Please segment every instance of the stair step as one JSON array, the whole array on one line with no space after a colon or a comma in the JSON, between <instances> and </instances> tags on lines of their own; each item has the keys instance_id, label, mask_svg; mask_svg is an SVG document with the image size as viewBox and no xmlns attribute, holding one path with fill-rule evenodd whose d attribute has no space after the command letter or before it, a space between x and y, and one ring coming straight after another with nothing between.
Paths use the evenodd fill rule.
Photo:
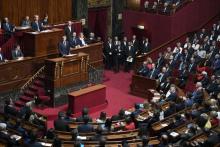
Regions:
<instances>
[{"instance_id":1,"label":"stair step","mask_svg":"<svg viewBox=\"0 0 220 147\"><path fill-rule=\"evenodd\" d=\"M28 102L33 100L34 99L30 97L23 95L25 96L21 96L20 99L21 100L25 102Z\"/></svg>"},{"instance_id":2,"label":"stair step","mask_svg":"<svg viewBox=\"0 0 220 147\"><path fill-rule=\"evenodd\" d=\"M25 94L23 95L28 96L33 98L36 94L36 92L29 90L28 90L23 93Z\"/></svg>"},{"instance_id":3,"label":"stair step","mask_svg":"<svg viewBox=\"0 0 220 147\"><path fill-rule=\"evenodd\" d=\"M26 103L22 101L19 100L15 102L15 106L21 107L25 106Z\"/></svg>"},{"instance_id":4,"label":"stair step","mask_svg":"<svg viewBox=\"0 0 220 147\"><path fill-rule=\"evenodd\" d=\"M44 85L43 81L39 80L35 80L37 81L34 81L34 85L36 85L41 87L45 86Z\"/></svg>"}]
</instances>

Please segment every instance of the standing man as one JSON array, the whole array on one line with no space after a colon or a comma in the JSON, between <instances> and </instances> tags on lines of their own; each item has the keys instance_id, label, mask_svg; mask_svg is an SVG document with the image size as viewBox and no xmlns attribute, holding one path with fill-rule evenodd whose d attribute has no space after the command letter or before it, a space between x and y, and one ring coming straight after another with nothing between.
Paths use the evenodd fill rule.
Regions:
<instances>
[{"instance_id":1,"label":"standing man","mask_svg":"<svg viewBox=\"0 0 220 147\"><path fill-rule=\"evenodd\" d=\"M70 40L72 35L74 31L74 29L72 27L72 22L70 21L68 21L68 23L66 27L64 28L64 32L66 36L68 41Z\"/></svg>"},{"instance_id":2,"label":"standing man","mask_svg":"<svg viewBox=\"0 0 220 147\"><path fill-rule=\"evenodd\" d=\"M67 42L67 38L68 37L64 36L63 35L62 40L59 44L58 46L59 50L60 56L65 56L70 54L70 45L68 41Z\"/></svg>"},{"instance_id":3,"label":"standing man","mask_svg":"<svg viewBox=\"0 0 220 147\"><path fill-rule=\"evenodd\" d=\"M8 18L6 16L4 19L4 23L2 24L2 28L5 32L5 33L9 38L15 30L14 24L13 26L11 23L10 23Z\"/></svg>"}]
</instances>

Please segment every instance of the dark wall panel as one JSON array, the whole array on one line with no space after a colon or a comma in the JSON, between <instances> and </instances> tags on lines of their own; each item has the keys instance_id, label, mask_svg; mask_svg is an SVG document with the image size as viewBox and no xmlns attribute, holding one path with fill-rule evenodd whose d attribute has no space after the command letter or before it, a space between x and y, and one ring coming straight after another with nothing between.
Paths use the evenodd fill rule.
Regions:
<instances>
[{"instance_id":1,"label":"dark wall panel","mask_svg":"<svg viewBox=\"0 0 220 147\"><path fill-rule=\"evenodd\" d=\"M46 13L49 15L49 22L53 24L55 23L59 23L72 19L72 0L12 0L0 0L0 18L8 17L13 24L19 25L22 19L27 15L32 19L34 15L38 14L42 19Z\"/></svg>"}]
</instances>

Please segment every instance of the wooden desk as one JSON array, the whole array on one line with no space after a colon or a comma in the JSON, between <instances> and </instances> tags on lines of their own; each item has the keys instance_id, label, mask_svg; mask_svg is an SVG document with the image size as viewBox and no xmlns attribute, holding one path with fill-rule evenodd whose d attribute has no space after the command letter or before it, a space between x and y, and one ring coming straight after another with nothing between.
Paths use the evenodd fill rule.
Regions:
<instances>
[{"instance_id":1,"label":"wooden desk","mask_svg":"<svg viewBox=\"0 0 220 147\"><path fill-rule=\"evenodd\" d=\"M75 53L82 52L89 54L89 62L92 66L97 67L103 67L103 44L102 42L98 42L98 43L91 44L87 46L77 48L73 48L71 49L71 53Z\"/></svg>"},{"instance_id":2,"label":"wooden desk","mask_svg":"<svg viewBox=\"0 0 220 147\"><path fill-rule=\"evenodd\" d=\"M150 101L149 97L153 94L149 93L150 91L147 90L152 89L156 89L157 85L157 84L156 80L147 78L142 76L137 75L133 75L132 78L132 82L130 86L131 92L131 94L144 98L148 99Z\"/></svg>"},{"instance_id":3,"label":"wooden desk","mask_svg":"<svg viewBox=\"0 0 220 147\"><path fill-rule=\"evenodd\" d=\"M39 69L35 67L34 59L30 57L26 57L22 60L12 60L7 62L1 63L0 64L0 74L1 72L0 81L0 91L2 92L10 90L15 89L21 86Z\"/></svg>"},{"instance_id":4,"label":"wooden desk","mask_svg":"<svg viewBox=\"0 0 220 147\"><path fill-rule=\"evenodd\" d=\"M42 32L25 32L23 37L22 40L24 47L23 51L25 56L32 56L36 57L41 56L46 56L52 54L58 54L58 44L61 39L63 35L63 30L61 29L53 29L48 31Z\"/></svg>"},{"instance_id":5,"label":"wooden desk","mask_svg":"<svg viewBox=\"0 0 220 147\"><path fill-rule=\"evenodd\" d=\"M79 113L81 112L84 107L91 108L93 108L101 105L106 104L106 86L101 84L99 84L97 85L82 89L78 91L73 92L68 94L69 100L69 108L74 114Z\"/></svg>"}]
</instances>

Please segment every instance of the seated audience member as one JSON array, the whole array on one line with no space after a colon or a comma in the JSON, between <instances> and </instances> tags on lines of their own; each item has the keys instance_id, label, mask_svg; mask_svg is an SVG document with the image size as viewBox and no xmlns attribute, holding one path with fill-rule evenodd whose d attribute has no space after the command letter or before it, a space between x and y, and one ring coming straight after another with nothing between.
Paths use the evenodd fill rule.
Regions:
<instances>
[{"instance_id":1,"label":"seated audience member","mask_svg":"<svg viewBox=\"0 0 220 147\"><path fill-rule=\"evenodd\" d=\"M84 34L81 32L79 35L78 43L77 44L82 47L82 46L86 46L87 45L86 41L84 37Z\"/></svg>"},{"instance_id":2,"label":"seated audience member","mask_svg":"<svg viewBox=\"0 0 220 147\"><path fill-rule=\"evenodd\" d=\"M205 140L204 144L202 145L205 147L217 147L220 142L220 133L216 133L218 134L212 134L207 138L209 139Z\"/></svg>"},{"instance_id":3,"label":"seated audience member","mask_svg":"<svg viewBox=\"0 0 220 147\"><path fill-rule=\"evenodd\" d=\"M32 30L35 31L39 32L43 30L42 24L39 20L39 16L37 15L35 15L34 18L34 20L31 24Z\"/></svg>"},{"instance_id":4,"label":"seated audience member","mask_svg":"<svg viewBox=\"0 0 220 147\"><path fill-rule=\"evenodd\" d=\"M197 81L201 82L203 87L206 88L208 86L209 82L209 78L207 72L203 71L201 74L201 76L199 80Z\"/></svg>"},{"instance_id":5,"label":"seated audience member","mask_svg":"<svg viewBox=\"0 0 220 147\"><path fill-rule=\"evenodd\" d=\"M0 48L0 63L3 62L5 62L5 59L3 54L2 51L1 46Z\"/></svg>"},{"instance_id":6,"label":"seated audience member","mask_svg":"<svg viewBox=\"0 0 220 147\"><path fill-rule=\"evenodd\" d=\"M46 135L46 139L51 140L53 140L56 136L53 128L51 128L47 130Z\"/></svg>"},{"instance_id":7,"label":"seated audience member","mask_svg":"<svg viewBox=\"0 0 220 147\"><path fill-rule=\"evenodd\" d=\"M71 116L72 114L71 110L67 110L66 113L65 117L65 121L70 122L74 121L73 120Z\"/></svg>"},{"instance_id":8,"label":"seated audience member","mask_svg":"<svg viewBox=\"0 0 220 147\"><path fill-rule=\"evenodd\" d=\"M218 76L220 75L220 55L218 54L216 54L215 57L215 59L214 59L212 67L214 71L214 74Z\"/></svg>"},{"instance_id":9,"label":"seated audience member","mask_svg":"<svg viewBox=\"0 0 220 147\"><path fill-rule=\"evenodd\" d=\"M94 129L92 125L87 123L89 123L89 117L88 116L84 116L83 118L83 122L85 122L81 125L79 125L77 129L78 129L79 133L89 133L94 131Z\"/></svg>"},{"instance_id":10,"label":"seated audience member","mask_svg":"<svg viewBox=\"0 0 220 147\"><path fill-rule=\"evenodd\" d=\"M49 18L47 14L46 14L43 20L42 21L43 26L45 26L49 25L49 23L48 18Z\"/></svg>"},{"instance_id":11,"label":"seated audience member","mask_svg":"<svg viewBox=\"0 0 220 147\"><path fill-rule=\"evenodd\" d=\"M68 20L67 25L64 29L64 33L67 38L68 42L70 40L74 31L73 26L72 28L72 23L73 22L69 21Z\"/></svg>"},{"instance_id":12,"label":"seated audience member","mask_svg":"<svg viewBox=\"0 0 220 147\"><path fill-rule=\"evenodd\" d=\"M141 109L139 104L135 103L135 107L134 105L135 110L131 113L133 113L133 115L137 116L138 115L142 112L143 112Z\"/></svg>"},{"instance_id":13,"label":"seated audience member","mask_svg":"<svg viewBox=\"0 0 220 147\"><path fill-rule=\"evenodd\" d=\"M191 58L190 61L190 63L188 67L188 72L191 73L195 73L196 71L197 64L196 63L194 58Z\"/></svg>"},{"instance_id":14,"label":"seated audience member","mask_svg":"<svg viewBox=\"0 0 220 147\"><path fill-rule=\"evenodd\" d=\"M56 136L53 140L53 147L62 147L62 141Z\"/></svg>"},{"instance_id":15,"label":"seated audience member","mask_svg":"<svg viewBox=\"0 0 220 147\"><path fill-rule=\"evenodd\" d=\"M138 69L138 74L139 74L146 77L148 74L149 70L147 66L147 62L145 61L144 61L142 66Z\"/></svg>"},{"instance_id":16,"label":"seated audience member","mask_svg":"<svg viewBox=\"0 0 220 147\"><path fill-rule=\"evenodd\" d=\"M92 122L92 118L89 117L89 112L88 108L84 107L86 108L83 108L82 113L82 115L76 119L76 122L83 122L84 121L84 117L88 117L89 118L89 122Z\"/></svg>"},{"instance_id":17,"label":"seated audience member","mask_svg":"<svg viewBox=\"0 0 220 147\"><path fill-rule=\"evenodd\" d=\"M8 114L11 115L15 116L19 113L18 112L13 106L10 102L11 101L7 99L5 102L4 108L4 112L7 116Z\"/></svg>"},{"instance_id":18,"label":"seated audience member","mask_svg":"<svg viewBox=\"0 0 220 147\"><path fill-rule=\"evenodd\" d=\"M210 121L212 126L218 126L220 122L220 120L216 117L218 117L218 113L215 111L211 111L210 114L210 118L211 116Z\"/></svg>"},{"instance_id":19,"label":"seated audience member","mask_svg":"<svg viewBox=\"0 0 220 147\"><path fill-rule=\"evenodd\" d=\"M176 107L175 102L171 101L170 104L169 108L164 111L164 117L167 117L171 115L176 112Z\"/></svg>"},{"instance_id":20,"label":"seated audience member","mask_svg":"<svg viewBox=\"0 0 220 147\"><path fill-rule=\"evenodd\" d=\"M167 47L167 49L165 53L164 52L164 56L165 60L170 60L171 55L172 57L172 53L171 49L172 51L171 47Z\"/></svg>"},{"instance_id":21,"label":"seated audience member","mask_svg":"<svg viewBox=\"0 0 220 147\"><path fill-rule=\"evenodd\" d=\"M24 16L26 17L22 20L21 25L23 27L30 27L31 26L31 22L29 18L29 16Z\"/></svg>"},{"instance_id":22,"label":"seated audience member","mask_svg":"<svg viewBox=\"0 0 220 147\"><path fill-rule=\"evenodd\" d=\"M58 119L54 121L54 126L55 130L62 131L69 131L68 121L67 123L65 120L65 118L63 113L59 112L58 115Z\"/></svg>"},{"instance_id":23,"label":"seated audience member","mask_svg":"<svg viewBox=\"0 0 220 147\"><path fill-rule=\"evenodd\" d=\"M63 36L62 39L61 43L60 41L58 46L59 50L60 56L65 56L70 54L70 44L67 40L66 36Z\"/></svg>"},{"instance_id":24,"label":"seated audience member","mask_svg":"<svg viewBox=\"0 0 220 147\"><path fill-rule=\"evenodd\" d=\"M96 134L93 136L92 136L90 140L94 141L98 141L102 138L100 137L103 137L103 130L100 124L96 129Z\"/></svg>"},{"instance_id":25,"label":"seated audience member","mask_svg":"<svg viewBox=\"0 0 220 147\"><path fill-rule=\"evenodd\" d=\"M107 120L106 118L105 124L102 126L103 130L103 131L108 132L112 132L114 129L112 125L112 119L108 118Z\"/></svg>"},{"instance_id":26,"label":"seated audience member","mask_svg":"<svg viewBox=\"0 0 220 147\"><path fill-rule=\"evenodd\" d=\"M16 141L16 140L11 138L9 133L8 132L7 128L8 126L6 124L2 123L0 123L0 135L1 141L2 139L5 143L6 141L6 146L9 147L14 147L19 145Z\"/></svg>"},{"instance_id":27,"label":"seated audience member","mask_svg":"<svg viewBox=\"0 0 220 147\"><path fill-rule=\"evenodd\" d=\"M163 67L161 71L158 76L158 80L161 87L162 86L165 84L166 80L167 79L169 75L168 75L166 67Z\"/></svg>"},{"instance_id":28,"label":"seated audience member","mask_svg":"<svg viewBox=\"0 0 220 147\"><path fill-rule=\"evenodd\" d=\"M217 95L220 91L220 87L217 81L217 79L215 75L212 75L211 78L210 82L211 81L206 88L207 92L212 95L217 96Z\"/></svg>"},{"instance_id":29,"label":"seated audience member","mask_svg":"<svg viewBox=\"0 0 220 147\"><path fill-rule=\"evenodd\" d=\"M41 145L42 144L37 141L37 136L36 132L32 132L30 136L30 141L25 145L28 147L44 147Z\"/></svg>"},{"instance_id":30,"label":"seated audience member","mask_svg":"<svg viewBox=\"0 0 220 147\"><path fill-rule=\"evenodd\" d=\"M168 135L164 134L162 134L160 138L160 142L158 146L159 147L163 147L168 146L169 142L169 138Z\"/></svg>"},{"instance_id":31,"label":"seated audience member","mask_svg":"<svg viewBox=\"0 0 220 147\"><path fill-rule=\"evenodd\" d=\"M2 24L2 28L5 32L6 36L7 34L9 38L11 34L12 36L12 34L15 30L15 26L10 23L8 18L6 16L4 19L4 23Z\"/></svg>"},{"instance_id":32,"label":"seated audience member","mask_svg":"<svg viewBox=\"0 0 220 147\"><path fill-rule=\"evenodd\" d=\"M165 102L166 101L173 101L173 102L177 99L178 95L177 94L176 87L175 86L171 86L170 89L166 94Z\"/></svg>"},{"instance_id":33,"label":"seated audience member","mask_svg":"<svg viewBox=\"0 0 220 147\"><path fill-rule=\"evenodd\" d=\"M165 61L164 56L162 52L161 52L158 54L159 56L156 62L156 67L160 69L161 67L165 65Z\"/></svg>"},{"instance_id":34,"label":"seated audience member","mask_svg":"<svg viewBox=\"0 0 220 147\"><path fill-rule=\"evenodd\" d=\"M125 119L125 128L123 129L128 130L134 130L135 128L135 123L130 119L132 118L128 117Z\"/></svg>"},{"instance_id":35,"label":"seated audience member","mask_svg":"<svg viewBox=\"0 0 220 147\"><path fill-rule=\"evenodd\" d=\"M123 109L121 109L118 114L119 115L113 115L111 119L113 120L111 121L116 121L125 119L125 110Z\"/></svg>"},{"instance_id":36,"label":"seated audience member","mask_svg":"<svg viewBox=\"0 0 220 147\"><path fill-rule=\"evenodd\" d=\"M100 137L99 143L99 147L105 147L106 145L106 138L102 136L103 137Z\"/></svg>"},{"instance_id":37,"label":"seated audience member","mask_svg":"<svg viewBox=\"0 0 220 147\"><path fill-rule=\"evenodd\" d=\"M78 46L78 38L76 32L73 32L73 33L69 41L71 47L74 48Z\"/></svg>"},{"instance_id":38,"label":"seated audience member","mask_svg":"<svg viewBox=\"0 0 220 147\"><path fill-rule=\"evenodd\" d=\"M91 44L97 42L97 38L96 40L95 35L92 31L89 35L89 38L86 40L87 44Z\"/></svg>"},{"instance_id":39,"label":"seated audience member","mask_svg":"<svg viewBox=\"0 0 220 147\"><path fill-rule=\"evenodd\" d=\"M23 57L24 56L20 48L20 45L16 45L14 50L12 50L12 59L15 60L16 60Z\"/></svg>"},{"instance_id":40,"label":"seated audience member","mask_svg":"<svg viewBox=\"0 0 220 147\"><path fill-rule=\"evenodd\" d=\"M105 112L101 112L100 115L100 116L96 121L96 122L101 123L105 123L105 122L107 118L106 113Z\"/></svg>"},{"instance_id":41,"label":"seated audience member","mask_svg":"<svg viewBox=\"0 0 220 147\"><path fill-rule=\"evenodd\" d=\"M184 88L186 85L188 79L188 75L189 75L188 71L185 66L184 68L183 66L183 69L179 71L179 75L178 78L179 82L178 86L181 88Z\"/></svg>"},{"instance_id":42,"label":"seated audience member","mask_svg":"<svg viewBox=\"0 0 220 147\"><path fill-rule=\"evenodd\" d=\"M196 84L196 88L194 92L192 94L192 99L194 103L196 103L201 104L203 100L204 95L203 92L202 83L201 82L197 82Z\"/></svg>"},{"instance_id":43,"label":"seated audience member","mask_svg":"<svg viewBox=\"0 0 220 147\"><path fill-rule=\"evenodd\" d=\"M154 63L152 65L152 69L150 71L148 75L148 77L152 79L156 79L158 77L159 71L156 67Z\"/></svg>"},{"instance_id":44,"label":"seated audience member","mask_svg":"<svg viewBox=\"0 0 220 147\"><path fill-rule=\"evenodd\" d=\"M166 82L165 80L164 84L160 84L160 88L159 86L160 90L161 91L164 93L167 93L169 90L171 86L171 83L170 78L166 78Z\"/></svg>"}]
</instances>

